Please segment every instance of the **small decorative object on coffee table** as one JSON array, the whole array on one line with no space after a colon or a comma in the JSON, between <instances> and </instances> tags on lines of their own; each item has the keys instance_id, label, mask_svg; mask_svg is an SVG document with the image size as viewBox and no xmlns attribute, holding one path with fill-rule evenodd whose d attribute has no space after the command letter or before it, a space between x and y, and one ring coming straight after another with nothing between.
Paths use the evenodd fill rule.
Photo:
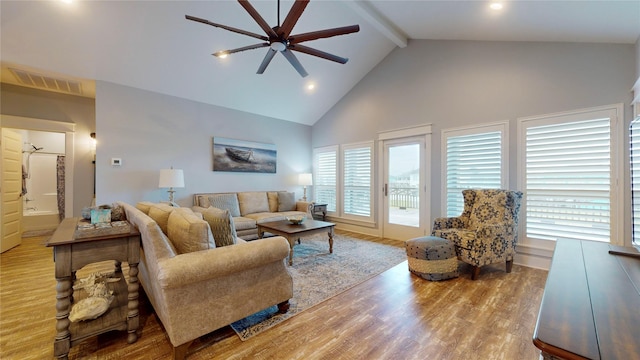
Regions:
<instances>
[{"instance_id":1,"label":"small decorative object on coffee table","mask_svg":"<svg viewBox=\"0 0 640 360\"><path fill-rule=\"evenodd\" d=\"M290 216L285 218L293 224L298 225L302 224L306 218L305 216Z\"/></svg>"},{"instance_id":2,"label":"small decorative object on coffee table","mask_svg":"<svg viewBox=\"0 0 640 360\"><path fill-rule=\"evenodd\" d=\"M309 219L299 224L293 224L286 220L257 224L258 229L258 237L262 238L265 232L267 232L285 237L288 241L290 245L289 262L290 267L293 263L293 254L295 241L300 239L300 237L314 234L320 232L327 232L329 243L329 252L333 254L333 236L335 224L311 219Z\"/></svg>"}]
</instances>

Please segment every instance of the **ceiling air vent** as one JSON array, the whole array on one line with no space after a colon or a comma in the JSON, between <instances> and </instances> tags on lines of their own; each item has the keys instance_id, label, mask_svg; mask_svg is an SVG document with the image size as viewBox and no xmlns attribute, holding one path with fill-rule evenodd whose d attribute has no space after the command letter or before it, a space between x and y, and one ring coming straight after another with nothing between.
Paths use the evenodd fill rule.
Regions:
<instances>
[{"instance_id":1,"label":"ceiling air vent","mask_svg":"<svg viewBox=\"0 0 640 360\"><path fill-rule=\"evenodd\" d=\"M78 81L59 78L54 77L23 70L13 68L9 68L10 72L14 75L20 84L45 90L53 91L76 95L82 96L82 84Z\"/></svg>"}]
</instances>

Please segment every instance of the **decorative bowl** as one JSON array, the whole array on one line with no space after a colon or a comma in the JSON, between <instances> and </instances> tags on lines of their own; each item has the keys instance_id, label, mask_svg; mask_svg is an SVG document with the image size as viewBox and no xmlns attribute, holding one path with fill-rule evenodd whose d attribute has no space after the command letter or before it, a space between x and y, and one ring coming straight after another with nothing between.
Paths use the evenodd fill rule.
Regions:
<instances>
[{"instance_id":1,"label":"decorative bowl","mask_svg":"<svg viewBox=\"0 0 640 360\"><path fill-rule=\"evenodd\" d=\"M304 216L290 216L285 218L287 220L292 223L292 224L297 225L301 224L307 218Z\"/></svg>"}]
</instances>

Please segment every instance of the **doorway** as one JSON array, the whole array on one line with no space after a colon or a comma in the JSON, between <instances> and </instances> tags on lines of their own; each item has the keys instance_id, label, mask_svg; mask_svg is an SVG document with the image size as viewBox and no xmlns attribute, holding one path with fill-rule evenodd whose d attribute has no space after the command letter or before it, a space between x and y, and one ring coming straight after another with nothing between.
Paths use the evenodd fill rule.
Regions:
<instances>
[{"instance_id":1,"label":"doorway","mask_svg":"<svg viewBox=\"0 0 640 360\"><path fill-rule=\"evenodd\" d=\"M393 139L385 140L383 146L383 162L383 237L392 239L405 240L425 235L427 230L426 172L426 145L424 137L409 137L411 138Z\"/></svg>"}]
</instances>

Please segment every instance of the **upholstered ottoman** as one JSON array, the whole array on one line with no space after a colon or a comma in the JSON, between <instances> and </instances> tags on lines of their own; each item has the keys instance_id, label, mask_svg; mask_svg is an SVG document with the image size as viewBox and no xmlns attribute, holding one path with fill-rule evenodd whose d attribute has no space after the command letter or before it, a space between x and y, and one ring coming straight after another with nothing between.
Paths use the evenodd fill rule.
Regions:
<instances>
[{"instance_id":1,"label":"upholstered ottoman","mask_svg":"<svg viewBox=\"0 0 640 360\"><path fill-rule=\"evenodd\" d=\"M458 277L458 260L456 256L455 247L453 243L448 240L433 236L426 236L408 240L406 243L406 251L408 259L408 267L411 272L427 280L436 281L449 279Z\"/></svg>"}]
</instances>

